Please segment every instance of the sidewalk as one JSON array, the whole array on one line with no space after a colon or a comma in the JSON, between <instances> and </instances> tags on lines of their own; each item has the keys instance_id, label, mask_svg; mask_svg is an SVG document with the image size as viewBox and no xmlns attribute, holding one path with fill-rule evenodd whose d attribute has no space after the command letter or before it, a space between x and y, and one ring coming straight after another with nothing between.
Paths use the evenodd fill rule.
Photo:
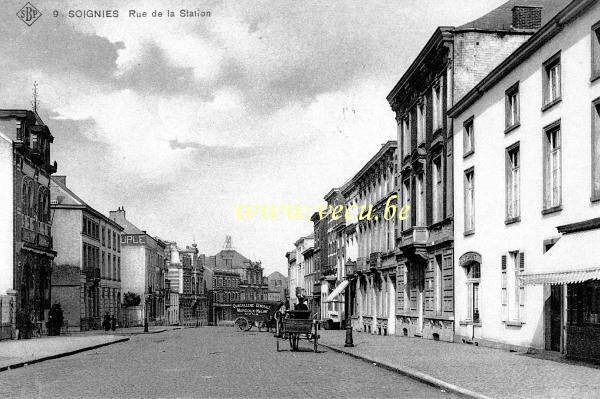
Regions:
<instances>
[{"instance_id":1,"label":"sidewalk","mask_svg":"<svg viewBox=\"0 0 600 399\"><path fill-rule=\"evenodd\" d=\"M144 327L140 327L118 328L114 331L95 330L83 331L75 331L69 332L72 336L76 336L103 335L103 336L110 335L117 335L121 336L126 335L151 334L159 333L168 331L178 330L189 327L183 326L150 326L147 333L144 332Z\"/></svg>"},{"instance_id":2,"label":"sidewalk","mask_svg":"<svg viewBox=\"0 0 600 399\"><path fill-rule=\"evenodd\" d=\"M0 372L3 371L42 361L70 355L84 351L120 342L128 341L129 338L112 335L89 335L85 336L81 335L76 336L70 335L71 336L48 337L36 338L24 340L6 340L0 341Z\"/></svg>"},{"instance_id":3,"label":"sidewalk","mask_svg":"<svg viewBox=\"0 0 600 399\"><path fill-rule=\"evenodd\" d=\"M392 336L380 336L357 332L353 332L354 348L345 348L345 330L330 331L321 330L319 343L333 350L345 353L445 389L471 397L514 398L537 398L598 397L598 387L600 387L600 368L582 363L546 360L537 355L530 355L462 344L444 342L415 338Z\"/></svg>"}]
</instances>

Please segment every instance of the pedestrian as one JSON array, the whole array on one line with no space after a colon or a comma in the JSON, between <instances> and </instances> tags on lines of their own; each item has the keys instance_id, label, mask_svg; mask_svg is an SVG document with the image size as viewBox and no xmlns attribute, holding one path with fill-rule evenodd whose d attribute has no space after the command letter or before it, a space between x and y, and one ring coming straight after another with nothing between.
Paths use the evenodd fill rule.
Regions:
<instances>
[{"instance_id":1,"label":"pedestrian","mask_svg":"<svg viewBox=\"0 0 600 399\"><path fill-rule=\"evenodd\" d=\"M111 322L109 312L106 312L103 318L102 326L104 329L104 330L108 332L109 331L111 326Z\"/></svg>"},{"instance_id":2,"label":"pedestrian","mask_svg":"<svg viewBox=\"0 0 600 399\"><path fill-rule=\"evenodd\" d=\"M113 314L111 317L110 323L112 331L115 331L117 327L117 320L115 316Z\"/></svg>"}]
</instances>

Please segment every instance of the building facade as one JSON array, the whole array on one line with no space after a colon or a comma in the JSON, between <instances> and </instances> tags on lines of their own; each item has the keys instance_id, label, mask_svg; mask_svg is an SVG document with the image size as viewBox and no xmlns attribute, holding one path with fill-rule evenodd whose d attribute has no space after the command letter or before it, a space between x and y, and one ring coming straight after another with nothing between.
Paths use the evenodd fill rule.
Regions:
<instances>
[{"instance_id":1,"label":"building facade","mask_svg":"<svg viewBox=\"0 0 600 399\"><path fill-rule=\"evenodd\" d=\"M107 313L121 319L121 241L122 227L93 208L67 187L66 176L53 176L51 183L51 208L53 213L54 235L54 245L57 251L55 262L56 277L52 282L52 288L56 302L60 303L69 327L84 331L101 328L102 317Z\"/></svg>"},{"instance_id":2,"label":"building facade","mask_svg":"<svg viewBox=\"0 0 600 399\"><path fill-rule=\"evenodd\" d=\"M397 245L401 252L397 258L397 334L452 341L454 333L454 252L453 248L454 214L453 137L452 124L447 115L448 109L535 32L561 1L534 1L522 6L510 1L478 19L458 27L441 27L436 30L420 53L390 93L387 99L396 115L398 130L398 196L401 206L410 206L409 216L397 228Z\"/></svg>"},{"instance_id":3,"label":"building facade","mask_svg":"<svg viewBox=\"0 0 600 399\"><path fill-rule=\"evenodd\" d=\"M286 287L288 286L287 279L288 278L279 272L275 271L267 277L268 287L268 300L278 301L285 302L286 298Z\"/></svg>"},{"instance_id":4,"label":"building facade","mask_svg":"<svg viewBox=\"0 0 600 399\"><path fill-rule=\"evenodd\" d=\"M142 325L146 317L150 324L161 325L166 322L165 305L165 300L168 296L165 284L167 270L166 266L165 253L166 244L159 239L151 236L137 227L126 218L126 210L121 206L117 211L110 211L110 219L124 228L121 237L121 287L123 295L129 292L139 295L142 299L139 309L129 309L123 317L128 319L123 321L125 325Z\"/></svg>"},{"instance_id":5,"label":"building facade","mask_svg":"<svg viewBox=\"0 0 600 399\"><path fill-rule=\"evenodd\" d=\"M296 256L298 251L294 250L286 253L286 257L288 264L288 295L287 299L291 309L294 305L298 303L297 297L296 293L302 288L299 285L299 274Z\"/></svg>"},{"instance_id":6,"label":"building facade","mask_svg":"<svg viewBox=\"0 0 600 399\"><path fill-rule=\"evenodd\" d=\"M456 341L522 350L530 348L561 352L571 357L595 361L600 361L600 260L597 242L600 237L600 116L600 4L593 1L574 1L569 3L511 56L496 68L449 111L454 120L454 135L457 152L455 166L455 200L457 215L455 221Z\"/></svg>"},{"instance_id":7,"label":"building facade","mask_svg":"<svg viewBox=\"0 0 600 399\"><path fill-rule=\"evenodd\" d=\"M313 266L313 274L314 276L312 310L319 315L320 318L323 318L324 311L324 307L321 302L321 279L323 275L323 270L326 268L328 256L327 251L327 220L321 217L320 212L316 212L311 216L311 220L313 223L314 235Z\"/></svg>"},{"instance_id":8,"label":"building facade","mask_svg":"<svg viewBox=\"0 0 600 399\"><path fill-rule=\"evenodd\" d=\"M353 279L350 285L351 307L353 327L359 330L383 335L394 334L396 321L395 311L396 295L396 265L395 227L401 210L396 210L392 215L391 208L397 206L397 196L395 190L396 158L396 141L387 141L381 148L352 179L345 192L346 208L353 211L347 223L346 232L346 257L349 265L346 269L346 276ZM389 208L390 212L386 212L386 206Z\"/></svg>"},{"instance_id":9,"label":"building facade","mask_svg":"<svg viewBox=\"0 0 600 399\"><path fill-rule=\"evenodd\" d=\"M213 271L212 292L212 310L213 314L212 319L215 325L219 325L222 321L234 321L234 316L232 306L233 302L241 300L241 293L240 288L241 278L238 272L230 270L224 270L216 269Z\"/></svg>"},{"instance_id":10,"label":"building facade","mask_svg":"<svg viewBox=\"0 0 600 399\"><path fill-rule=\"evenodd\" d=\"M50 163L51 145L54 139L49 129L35 112L24 110L0 110L0 177L3 189L0 195L0 277L0 296L13 306L2 308L2 319L14 321L2 326L0 338L14 336L16 315L21 313L33 318L39 323L47 319L47 314L51 304L51 285L52 263L56 253L53 248L50 203L50 176L56 172L56 162Z\"/></svg>"}]
</instances>

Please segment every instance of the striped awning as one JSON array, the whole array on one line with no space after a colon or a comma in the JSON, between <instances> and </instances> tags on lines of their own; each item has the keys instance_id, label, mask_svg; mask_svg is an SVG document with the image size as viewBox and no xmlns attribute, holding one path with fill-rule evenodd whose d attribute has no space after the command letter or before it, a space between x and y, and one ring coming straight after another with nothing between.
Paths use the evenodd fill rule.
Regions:
<instances>
[{"instance_id":1,"label":"striped awning","mask_svg":"<svg viewBox=\"0 0 600 399\"><path fill-rule=\"evenodd\" d=\"M546 273L522 275L520 277L523 284L527 285L550 284L561 284L578 283L590 280L600 280L600 268L594 268L596 269L591 269L550 273Z\"/></svg>"},{"instance_id":2,"label":"striped awning","mask_svg":"<svg viewBox=\"0 0 600 399\"><path fill-rule=\"evenodd\" d=\"M563 235L550 250L545 253L538 262L532 264L530 269L520 276L521 282L526 285L579 283L589 280L600 280L600 229L596 229Z\"/></svg>"},{"instance_id":3,"label":"striped awning","mask_svg":"<svg viewBox=\"0 0 600 399\"><path fill-rule=\"evenodd\" d=\"M333 302L336 297L340 295L349 283L349 281L348 280L344 280L339 284L325 300L324 302Z\"/></svg>"}]
</instances>

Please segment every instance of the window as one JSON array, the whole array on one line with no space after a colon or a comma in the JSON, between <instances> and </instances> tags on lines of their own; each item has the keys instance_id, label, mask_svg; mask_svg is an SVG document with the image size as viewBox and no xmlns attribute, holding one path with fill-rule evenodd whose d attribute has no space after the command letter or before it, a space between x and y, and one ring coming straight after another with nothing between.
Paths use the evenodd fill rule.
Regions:
<instances>
[{"instance_id":1,"label":"window","mask_svg":"<svg viewBox=\"0 0 600 399\"><path fill-rule=\"evenodd\" d=\"M116 234L113 230L112 235L112 246L113 250L116 250Z\"/></svg>"},{"instance_id":2,"label":"window","mask_svg":"<svg viewBox=\"0 0 600 399\"><path fill-rule=\"evenodd\" d=\"M475 217L474 208L474 169L472 168L469 170L465 171L464 178L464 199L465 203L464 208L464 229L465 233L468 233L474 231L474 215Z\"/></svg>"},{"instance_id":3,"label":"window","mask_svg":"<svg viewBox=\"0 0 600 399\"><path fill-rule=\"evenodd\" d=\"M433 176L432 211L433 221L436 222L441 221L443 217L443 177L442 162L442 158L443 157L439 156L433 159Z\"/></svg>"},{"instance_id":4,"label":"window","mask_svg":"<svg viewBox=\"0 0 600 399\"><path fill-rule=\"evenodd\" d=\"M511 222L520 216L520 172L519 149L519 145L518 143L507 149L506 154L506 209L507 221Z\"/></svg>"},{"instance_id":5,"label":"window","mask_svg":"<svg viewBox=\"0 0 600 399\"><path fill-rule=\"evenodd\" d=\"M463 156L466 157L474 152L474 119L475 118L471 117L464 122L463 127L464 125L463 134Z\"/></svg>"},{"instance_id":6,"label":"window","mask_svg":"<svg viewBox=\"0 0 600 399\"><path fill-rule=\"evenodd\" d=\"M112 277L111 270L112 272L111 263L111 257L109 253L107 256L107 275L108 279L112 279L113 275Z\"/></svg>"},{"instance_id":7,"label":"window","mask_svg":"<svg viewBox=\"0 0 600 399\"><path fill-rule=\"evenodd\" d=\"M519 84L518 82L510 88L505 92L505 128L508 130L519 125L520 119L519 89Z\"/></svg>"},{"instance_id":8,"label":"window","mask_svg":"<svg viewBox=\"0 0 600 399\"><path fill-rule=\"evenodd\" d=\"M402 193L403 199L403 208L405 205L408 210L406 219L402 221L402 229L405 230L411 227L411 219L412 211L410 208L411 204L410 183L410 179L406 179L403 183Z\"/></svg>"},{"instance_id":9,"label":"window","mask_svg":"<svg viewBox=\"0 0 600 399\"><path fill-rule=\"evenodd\" d=\"M560 206L561 202L561 148L560 125L560 120L544 129L543 154L544 152L544 171L543 175L544 185L544 209L548 209Z\"/></svg>"},{"instance_id":10,"label":"window","mask_svg":"<svg viewBox=\"0 0 600 399\"><path fill-rule=\"evenodd\" d=\"M105 257L105 253L106 252L102 251L101 256L101 275L103 278L106 277L106 268Z\"/></svg>"},{"instance_id":11,"label":"window","mask_svg":"<svg viewBox=\"0 0 600 399\"><path fill-rule=\"evenodd\" d=\"M441 84L437 84L437 85L433 87L432 93L433 101L433 130L434 132L443 127L443 101Z\"/></svg>"},{"instance_id":12,"label":"window","mask_svg":"<svg viewBox=\"0 0 600 399\"><path fill-rule=\"evenodd\" d=\"M435 291L434 295L435 301L435 313L439 315L442 314L443 277L442 270L442 255L435 255L435 277L434 275L435 282Z\"/></svg>"},{"instance_id":13,"label":"window","mask_svg":"<svg viewBox=\"0 0 600 399\"><path fill-rule=\"evenodd\" d=\"M569 315L568 319L570 324L574 325L600 327L600 281L595 280L592 280L581 283L568 285L568 302L574 305L569 307Z\"/></svg>"},{"instance_id":14,"label":"window","mask_svg":"<svg viewBox=\"0 0 600 399\"><path fill-rule=\"evenodd\" d=\"M417 106L417 145L423 144L426 139L426 121L425 98Z\"/></svg>"},{"instance_id":15,"label":"window","mask_svg":"<svg viewBox=\"0 0 600 399\"><path fill-rule=\"evenodd\" d=\"M521 283L519 277L525 270L525 257L523 252L515 251L510 251L508 255L503 255L501 261L501 270L502 274L501 283L502 321L524 321L525 292L525 288Z\"/></svg>"},{"instance_id":16,"label":"window","mask_svg":"<svg viewBox=\"0 0 600 399\"><path fill-rule=\"evenodd\" d=\"M591 37L591 79L594 80L600 76L600 23L596 23L592 28Z\"/></svg>"},{"instance_id":17,"label":"window","mask_svg":"<svg viewBox=\"0 0 600 399\"><path fill-rule=\"evenodd\" d=\"M559 53L544 63L543 77L544 99L544 106L551 106L560 100L561 96L561 72L560 53Z\"/></svg>"},{"instance_id":18,"label":"window","mask_svg":"<svg viewBox=\"0 0 600 399\"><path fill-rule=\"evenodd\" d=\"M105 228L106 227L102 226L101 230L102 238L101 236L102 244L104 247L106 243L105 236Z\"/></svg>"},{"instance_id":19,"label":"window","mask_svg":"<svg viewBox=\"0 0 600 399\"><path fill-rule=\"evenodd\" d=\"M424 173L422 172L416 176L416 210L415 208L416 214L416 226L425 226L426 223L425 218L425 190Z\"/></svg>"},{"instance_id":20,"label":"window","mask_svg":"<svg viewBox=\"0 0 600 399\"><path fill-rule=\"evenodd\" d=\"M410 141L411 137L410 126L410 116L406 115L402 120L402 128L401 126L402 133L402 159L410 155L410 147L411 143Z\"/></svg>"},{"instance_id":21,"label":"window","mask_svg":"<svg viewBox=\"0 0 600 399\"><path fill-rule=\"evenodd\" d=\"M592 171L591 175L592 179L591 190L592 191L591 200L596 201L600 200L600 98L597 98L592 105L592 138L591 136L592 147L591 151L592 158L591 165Z\"/></svg>"},{"instance_id":22,"label":"window","mask_svg":"<svg viewBox=\"0 0 600 399\"><path fill-rule=\"evenodd\" d=\"M481 275L480 274L480 263L475 261L466 265L465 267L467 290L467 318L474 323L480 323L479 302L479 288Z\"/></svg>"},{"instance_id":23,"label":"window","mask_svg":"<svg viewBox=\"0 0 600 399\"><path fill-rule=\"evenodd\" d=\"M110 248L111 246L111 232L108 228L107 230L107 247Z\"/></svg>"}]
</instances>

